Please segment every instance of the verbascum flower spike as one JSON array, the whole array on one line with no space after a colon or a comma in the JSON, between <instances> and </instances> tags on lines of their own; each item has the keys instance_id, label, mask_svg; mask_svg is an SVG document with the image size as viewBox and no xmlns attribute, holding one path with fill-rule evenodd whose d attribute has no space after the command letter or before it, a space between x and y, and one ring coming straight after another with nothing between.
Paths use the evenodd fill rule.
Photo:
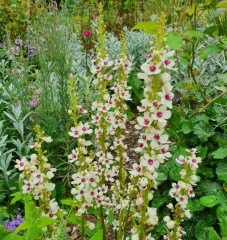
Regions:
<instances>
[{"instance_id":1,"label":"verbascum flower spike","mask_svg":"<svg viewBox=\"0 0 227 240\"><path fill-rule=\"evenodd\" d=\"M37 153L33 153L30 157L30 160L24 157L21 160L17 159L15 167L21 172L19 177L23 184L22 189L23 194L31 194L33 198L39 202L39 208L43 216L48 216L54 219L59 215L57 215L60 210L57 203L54 198L51 198L51 193L55 188L55 184L50 181L54 176L55 171L56 173L56 168L54 168L48 163L48 159L46 156L46 151L42 151L42 146L44 142L48 143L52 142L51 137L47 137L38 124L33 128L36 133L36 140L31 146L35 151Z\"/></svg>"},{"instance_id":2,"label":"verbascum flower spike","mask_svg":"<svg viewBox=\"0 0 227 240\"><path fill-rule=\"evenodd\" d=\"M139 138L137 148L134 150L141 154L139 162L133 164L133 168L130 172L132 177L132 181L138 190L134 205L135 203L135 212L134 217L138 220L138 225L133 228L133 232L132 234L140 240L145 240L145 229L152 229L157 224L159 220L157 216L157 209L149 207L149 203L152 199L154 190L157 188L158 184L157 180L158 176L157 170L160 164L163 164L167 158L171 157L169 150L170 143L167 134L165 134L165 129L167 122L171 115L172 101L173 96L171 82L170 83L171 77L169 72L175 64L171 57L173 56L174 52L169 50L165 45L165 15L162 13L158 21L158 33L151 45L150 51L146 57L146 62L141 67L142 73L138 73L138 77L144 80L144 98L141 102L141 106L138 107L139 112L141 112L141 116L137 117L137 125L135 126L141 133Z\"/></svg>"},{"instance_id":3,"label":"verbascum flower spike","mask_svg":"<svg viewBox=\"0 0 227 240\"><path fill-rule=\"evenodd\" d=\"M169 234L163 237L164 240L169 240L182 239L182 236L186 233L181 225L185 218L191 218L191 214L189 209L187 207L189 198L195 197L195 194L193 188L198 180L196 173L199 165L197 164L201 163L201 158L196 156L197 150L194 148L186 151L190 154L187 156L180 156L176 159L177 163L181 164L183 168L180 172L181 180L176 183L173 183L171 189L169 193L172 198L177 202L174 207L171 203L166 206L172 211L173 215L173 220L169 216L165 216L164 219L168 228L171 230Z\"/></svg>"}]
</instances>

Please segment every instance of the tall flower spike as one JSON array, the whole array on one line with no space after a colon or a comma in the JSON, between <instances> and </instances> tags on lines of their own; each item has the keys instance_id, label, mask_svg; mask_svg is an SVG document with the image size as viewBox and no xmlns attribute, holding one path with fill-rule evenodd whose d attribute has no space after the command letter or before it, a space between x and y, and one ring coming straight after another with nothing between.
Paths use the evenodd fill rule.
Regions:
<instances>
[{"instance_id":1,"label":"tall flower spike","mask_svg":"<svg viewBox=\"0 0 227 240\"><path fill-rule=\"evenodd\" d=\"M42 145L45 141L48 143L52 141L51 137L46 137L43 131L41 131L40 126L36 125L34 129L36 133L36 141L32 144L31 148L35 148L34 149L36 153L31 155L29 160L24 157L20 160L16 160L16 164L15 166L21 173L19 177L22 182L23 182L22 191L25 194L31 194L35 200L39 200L39 207L41 212L43 216L48 216L51 218L57 218L57 214L59 210L58 204L55 199L51 199L51 193L55 188L55 184L50 181L54 177L54 173L57 170L48 163L48 159L45 155L45 151L42 150Z\"/></svg>"},{"instance_id":2,"label":"tall flower spike","mask_svg":"<svg viewBox=\"0 0 227 240\"><path fill-rule=\"evenodd\" d=\"M168 216L164 217L164 221L166 222L167 227L171 230L169 234L163 237L164 240L170 240L181 239L185 233L183 228L181 225L185 217L190 218L191 214L189 209L187 209L188 200L195 196L193 188L198 180L196 173L199 163L201 163L201 158L196 156L196 151L198 151L194 148L186 151L188 151L190 156L180 156L176 161L184 167L180 172L181 180L176 183L173 183L170 192L169 191L170 196L176 200L176 205L169 204L167 207L169 207L173 213L173 220Z\"/></svg>"},{"instance_id":3,"label":"tall flower spike","mask_svg":"<svg viewBox=\"0 0 227 240\"><path fill-rule=\"evenodd\" d=\"M135 150L141 154L141 156L138 164L134 163L131 171L132 181L138 190L136 195L135 204L135 212L134 216L137 220L139 226L134 226L132 233L134 237L143 240L145 239L145 229L151 229L158 223L157 210L154 208L150 208L148 204L153 197L153 191L157 188L158 184L157 180L158 176L157 170L160 164L163 164L167 158L171 156L170 152L168 151L169 147L168 135L165 134L165 129L167 122L171 115L172 101L173 96L171 82L170 84L171 77L168 72L172 69L166 67L162 59L170 55L172 56L174 52L169 51L166 47L164 41L166 32L165 27L165 15L162 13L158 21L158 34L154 38L155 41L151 43L150 51L147 55L146 62L142 64L141 69L143 72L138 74L138 77L144 80L145 87L144 90L144 98L141 102L141 106L137 108L141 114L137 119L136 129L142 130L141 132L137 147ZM169 56L168 60L171 62L171 66L175 65L174 62Z\"/></svg>"}]
</instances>

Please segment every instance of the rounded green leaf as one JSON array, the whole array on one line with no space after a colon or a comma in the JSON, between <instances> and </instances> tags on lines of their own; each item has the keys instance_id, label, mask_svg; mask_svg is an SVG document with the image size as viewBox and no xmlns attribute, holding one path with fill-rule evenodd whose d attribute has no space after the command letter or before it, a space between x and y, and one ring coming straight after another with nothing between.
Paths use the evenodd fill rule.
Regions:
<instances>
[{"instance_id":1,"label":"rounded green leaf","mask_svg":"<svg viewBox=\"0 0 227 240\"><path fill-rule=\"evenodd\" d=\"M183 41L181 36L177 33L169 33L167 36L166 44L172 49L174 50L178 50L182 48L183 44Z\"/></svg>"},{"instance_id":2,"label":"rounded green leaf","mask_svg":"<svg viewBox=\"0 0 227 240\"><path fill-rule=\"evenodd\" d=\"M200 200L200 204L206 207L212 207L218 204L219 204L219 202L216 196L212 195L208 195L208 196L201 197Z\"/></svg>"}]
</instances>

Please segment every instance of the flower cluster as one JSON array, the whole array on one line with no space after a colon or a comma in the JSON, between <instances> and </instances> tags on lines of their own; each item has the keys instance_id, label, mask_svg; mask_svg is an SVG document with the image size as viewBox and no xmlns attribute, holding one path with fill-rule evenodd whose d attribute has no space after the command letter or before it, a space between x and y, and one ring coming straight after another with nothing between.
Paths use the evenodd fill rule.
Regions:
<instances>
[{"instance_id":1,"label":"flower cluster","mask_svg":"<svg viewBox=\"0 0 227 240\"><path fill-rule=\"evenodd\" d=\"M52 192L55 188L55 184L50 181L54 176L56 169L51 166L48 162L48 160L41 148L44 141L45 142L50 142L52 141L51 137L44 136L44 132L41 131L38 125L34 129L36 132L36 141L32 144L31 148L35 148L33 149L37 152L30 156L30 161L24 156L21 160L17 159L15 167L21 172L19 178L23 182L22 191L25 194L31 194L34 198L34 199L39 201L40 205L40 210L42 210L42 214L51 218L57 218L56 215L59 209L57 202L53 199L50 198Z\"/></svg>"},{"instance_id":2,"label":"flower cluster","mask_svg":"<svg viewBox=\"0 0 227 240\"><path fill-rule=\"evenodd\" d=\"M24 219L21 215L17 215L17 217L11 221L9 219L4 222L3 225L5 228L11 231L14 231L23 221L24 223Z\"/></svg>"},{"instance_id":3,"label":"flower cluster","mask_svg":"<svg viewBox=\"0 0 227 240\"><path fill-rule=\"evenodd\" d=\"M145 226L150 227L154 226L158 223L157 210L148 206L149 201L153 199L153 190L157 188L158 182L157 183L158 174L157 170L160 164L163 164L166 159L170 157L168 135L165 134L165 129L167 122L171 115L172 101L173 96L171 82L170 84L171 77L168 71L173 69L174 61L171 57L173 56L174 52L168 50L164 43L159 41L164 39L164 36L157 38L155 44L152 43L150 51L146 57L146 62L141 67L143 72L138 74L139 78L143 79L145 84L144 93L144 98L141 102L141 106L137 109L143 114L137 118L136 129L140 130L141 133L135 150L141 154L141 157L138 163L133 163L133 168L130 172L134 183L138 190L135 201L135 211L134 218L138 220L139 226L134 226L133 233L135 239L145 239L145 235L144 230ZM161 21L159 25L163 25Z\"/></svg>"},{"instance_id":4,"label":"flower cluster","mask_svg":"<svg viewBox=\"0 0 227 240\"><path fill-rule=\"evenodd\" d=\"M173 213L174 217L173 221L168 215L164 219L168 228L173 230L169 234L164 236L164 240L182 239L182 235L185 233L181 225L185 217L190 218L191 214L189 209L187 209L188 199L195 196L193 188L198 180L196 173L199 163L201 163L201 158L196 156L197 149L193 148L188 151L190 156L180 156L176 161L184 167L180 172L181 178L177 183L173 183L170 192L169 191L170 196L176 200L176 205L169 204L168 207Z\"/></svg>"}]
</instances>

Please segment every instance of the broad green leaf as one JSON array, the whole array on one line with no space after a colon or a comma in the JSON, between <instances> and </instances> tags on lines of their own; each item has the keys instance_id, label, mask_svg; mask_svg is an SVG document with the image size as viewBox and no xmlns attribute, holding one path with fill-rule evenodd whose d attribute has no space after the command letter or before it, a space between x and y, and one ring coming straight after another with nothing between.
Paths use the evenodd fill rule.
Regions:
<instances>
[{"instance_id":1,"label":"broad green leaf","mask_svg":"<svg viewBox=\"0 0 227 240\"><path fill-rule=\"evenodd\" d=\"M41 228L39 229L46 227L50 225L52 225L58 221L55 219L51 219L50 217L44 216L42 218L41 216L38 222L37 222L35 226L37 227L35 228Z\"/></svg>"},{"instance_id":2,"label":"broad green leaf","mask_svg":"<svg viewBox=\"0 0 227 240\"><path fill-rule=\"evenodd\" d=\"M213 178L214 177L214 173L213 168L211 168L207 167L203 165L199 167L198 172L198 173L210 178Z\"/></svg>"},{"instance_id":3,"label":"broad green leaf","mask_svg":"<svg viewBox=\"0 0 227 240\"><path fill-rule=\"evenodd\" d=\"M219 81L224 82L222 83L227 83L227 73L223 73L225 74L221 74L219 77Z\"/></svg>"},{"instance_id":4,"label":"broad green leaf","mask_svg":"<svg viewBox=\"0 0 227 240\"><path fill-rule=\"evenodd\" d=\"M206 207L212 207L218 204L219 204L217 197L214 195L207 195L209 196L205 196L201 197L199 201L200 201L200 204Z\"/></svg>"},{"instance_id":5,"label":"broad green leaf","mask_svg":"<svg viewBox=\"0 0 227 240\"><path fill-rule=\"evenodd\" d=\"M30 228L32 229L28 229L23 236L25 238L23 239L35 240L40 239L37 237L41 237L43 233L41 229L35 228ZM62 238L61 240L63 240Z\"/></svg>"},{"instance_id":6,"label":"broad green leaf","mask_svg":"<svg viewBox=\"0 0 227 240\"><path fill-rule=\"evenodd\" d=\"M211 0L205 0L205 5L207 6L211 4Z\"/></svg>"},{"instance_id":7,"label":"broad green leaf","mask_svg":"<svg viewBox=\"0 0 227 240\"><path fill-rule=\"evenodd\" d=\"M206 28L203 32L203 33L208 35L211 36L216 36L218 33L218 26L214 25L216 26L210 26Z\"/></svg>"},{"instance_id":8,"label":"broad green leaf","mask_svg":"<svg viewBox=\"0 0 227 240\"><path fill-rule=\"evenodd\" d=\"M205 180L199 183L199 188L201 192L207 195L213 195L218 194L216 193L222 190L222 186L218 183L210 180Z\"/></svg>"},{"instance_id":9,"label":"broad green leaf","mask_svg":"<svg viewBox=\"0 0 227 240\"><path fill-rule=\"evenodd\" d=\"M22 199L24 195L22 192L17 192L10 195L14 197L13 199L12 199L10 204L13 204Z\"/></svg>"},{"instance_id":10,"label":"broad green leaf","mask_svg":"<svg viewBox=\"0 0 227 240\"><path fill-rule=\"evenodd\" d=\"M200 220L199 223L198 221L195 227L195 235L197 240L207 240L208 238L207 239L208 235L208 232L207 227L209 227L205 221Z\"/></svg>"},{"instance_id":11,"label":"broad green leaf","mask_svg":"<svg viewBox=\"0 0 227 240\"><path fill-rule=\"evenodd\" d=\"M33 227L34 222L26 221L23 222L18 226L14 232L16 234L21 231L24 230L25 230L29 229Z\"/></svg>"},{"instance_id":12,"label":"broad green leaf","mask_svg":"<svg viewBox=\"0 0 227 240\"><path fill-rule=\"evenodd\" d=\"M114 215L113 211L110 211L107 219L108 219L108 224L111 224L112 223L114 219Z\"/></svg>"},{"instance_id":13,"label":"broad green leaf","mask_svg":"<svg viewBox=\"0 0 227 240\"><path fill-rule=\"evenodd\" d=\"M213 87L219 91L225 92L227 90L225 86L215 86Z\"/></svg>"},{"instance_id":14,"label":"broad green leaf","mask_svg":"<svg viewBox=\"0 0 227 240\"><path fill-rule=\"evenodd\" d=\"M194 134L197 135L199 139L203 142L207 141L209 137L213 136L215 133L214 128L210 125L209 124L204 122L199 122L201 123L196 124L194 128Z\"/></svg>"},{"instance_id":15,"label":"broad green leaf","mask_svg":"<svg viewBox=\"0 0 227 240\"><path fill-rule=\"evenodd\" d=\"M68 221L77 225L80 225L81 223L81 217L76 216L75 214L71 214L67 219Z\"/></svg>"},{"instance_id":16,"label":"broad green leaf","mask_svg":"<svg viewBox=\"0 0 227 240\"><path fill-rule=\"evenodd\" d=\"M141 22L136 25L131 29L134 30L143 30L147 33L157 33L157 30L159 26L158 25L156 22L149 21L147 22Z\"/></svg>"},{"instance_id":17,"label":"broad green leaf","mask_svg":"<svg viewBox=\"0 0 227 240\"><path fill-rule=\"evenodd\" d=\"M218 54L222 52L224 50L219 46L221 45L216 44L215 45L211 45L203 49L202 52L203 54L208 56L214 54Z\"/></svg>"},{"instance_id":18,"label":"broad green leaf","mask_svg":"<svg viewBox=\"0 0 227 240\"><path fill-rule=\"evenodd\" d=\"M75 201L72 199L62 199L60 202L64 205L70 206L74 206L75 205Z\"/></svg>"},{"instance_id":19,"label":"broad green leaf","mask_svg":"<svg viewBox=\"0 0 227 240\"><path fill-rule=\"evenodd\" d=\"M223 238L227 238L227 217L224 217L220 219L221 234Z\"/></svg>"},{"instance_id":20,"label":"broad green leaf","mask_svg":"<svg viewBox=\"0 0 227 240\"><path fill-rule=\"evenodd\" d=\"M222 218L226 218L227 216L227 206L225 205L222 205L218 206L218 207L216 211L217 218L218 218L220 222Z\"/></svg>"},{"instance_id":21,"label":"broad green leaf","mask_svg":"<svg viewBox=\"0 0 227 240\"><path fill-rule=\"evenodd\" d=\"M227 182L227 162L219 162L217 167L216 170L217 175L219 180L223 180L223 181Z\"/></svg>"},{"instance_id":22,"label":"broad green leaf","mask_svg":"<svg viewBox=\"0 0 227 240\"><path fill-rule=\"evenodd\" d=\"M8 230L1 225L0 226L0 239L4 239L3 238L11 233L12 232Z\"/></svg>"},{"instance_id":23,"label":"broad green leaf","mask_svg":"<svg viewBox=\"0 0 227 240\"><path fill-rule=\"evenodd\" d=\"M222 240L215 230L214 229L213 227L209 227L207 228L208 232L208 239L209 239L212 240L210 239L215 240Z\"/></svg>"},{"instance_id":24,"label":"broad green leaf","mask_svg":"<svg viewBox=\"0 0 227 240\"><path fill-rule=\"evenodd\" d=\"M193 30L191 30L186 32L185 31L184 36L189 37L193 37L202 38L203 36L203 34L201 32Z\"/></svg>"},{"instance_id":25,"label":"broad green leaf","mask_svg":"<svg viewBox=\"0 0 227 240\"><path fill-rule=\"evenodd\" d=\"M5 238L1 239L2 240L23 240L25 239L21 236L17 235L13 233L11 234L6 236Z\"/></svg>"},{"instance_id":26,"label":"broad green leaf","mask_svg":"<svg viewBox=\"0 0 227 240\"><path fill-rule=\"evenodd\" d=\"M227 46L227 37L223 36L222 36L219 38L222 43L223 44L225 45L223 46Z\"/></svg>"},{"instance_id":27,"label":"broad green leaf","mask_svg":"<svg viewBox=\"0 0 227 240\"><path fill-rule=\"evenodd\" d=\"M103 237L103 230L101 229L99 229L96 233L90 240L101 240Z\"/></svg>"},{"instance_id":28,"label":"broad green leaf","mask_svg":"<svg viewBox=\"0 0 227 240\"><path fill-rule=\"evenodd\" d=\"M198 199L192 200L190 199L188 203L187 208L192 212L202 211L204 208L205 207L201 205Z\"/></svg>"},{"instance_id":29,"label":"broad green leaf","mask_svg":"<svg viewBox=\"0 0 227 240\"><path fill-rule=\"evenodd\" d=\"M202 160L206 158L207 154L208 148L207 146L203 147L204 146L200 146L196 147L198 151L198 154L197 154Z\"/></svg>"},{"instance_id":30,"label":"broad green leaf","mask_svg":"<svg viewBox=\"0 0 227 240\"><path fill-rule=\"evenodd\" d=\"M226 0L219 2L216 6L216 8L227 8L227 0Z\"/></svg>"},{"instance_id":31,"label":"broad green leaf","mask_svg":"<svg viewBox=\"0 0 227 240\"><path fill-rule=\"evenodd\" d=\"M184 121L186 122L183 122L182 126L182 130L184 134L189 134L192 130L188 122L189 121Z\"/></svg>"},{"instance_id":32,"label":"broad green leaf","mask_svg":"<svg viewBox=\"0 0 227 240\"><path fill-rule=\"evenodd\" d=\"M183 40L181 36L179 35L181 34L175 33L169 33L167 36L166 45L168 45L171 49L178 50L182 48L183 44Z\"/></svg>"},{"instance_id":33,"label":"broad green leaf","mask_svg":"<svg viewBox=\"0 0 227 240\"><path fill-rule=\"evenodd\" d=\"M217 192L216 197L217 195L217 199L220 204L225 205L227 206L227 191L226 193L223 189L222 191Z\"/></svg>"},{"instance_id":34,"label":"broad green leaf","mask_svg":"<svg viewBox=\"0 0 227 240\"><path fill-rule=\"evenodd\" d=\"M213 154L210 155L212 155L214 159L223 159L227 157L227 148L220 148L215 151L211 153Z\"/></svg>"}]
</instances>

